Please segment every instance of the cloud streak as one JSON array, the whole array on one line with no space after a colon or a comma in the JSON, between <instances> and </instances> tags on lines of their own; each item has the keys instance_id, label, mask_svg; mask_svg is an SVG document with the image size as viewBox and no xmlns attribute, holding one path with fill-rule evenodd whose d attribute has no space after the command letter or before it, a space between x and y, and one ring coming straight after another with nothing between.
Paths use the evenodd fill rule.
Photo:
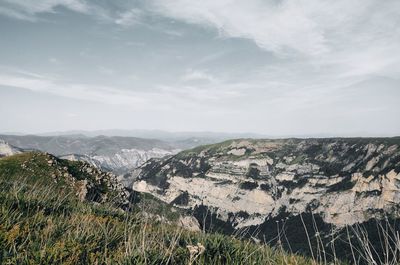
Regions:
<instances>
[{"instance_id":1,"label":"cloud streak","mask_svg":"<svg viewBox=\"0 0 400 265\"><path fill-rule=\"evenodd\" d=\"M341 69L349 75L380 74L388 73L395 67L399 66L400 58L400 34L398 26L400 22L400 2L393 0L384 1L374 0L346 0L330 1L320 0L272 1L251 0L247 1L227 0L216 1L210 0L199 1L183 0L172 1L164 0L153 0L151 8L162 15L192 24L214 29L224 38L240 38L252 40L262 49L285 58L294 58L298 61L315 64L330 64Z\"/></svg>"},{"instance_id":2,"label":"cloud streak","mask_svg":"<svg viewBox=\"0 0 400 265\"><path fill-rule=\"evenodd\" d=\"M143 104L147 102L144 99L139 97L130 91L122 91L111 87L90 85L86 84L63 82L55 78L22 71L20 73L8 74L0 74L0 86L4 86L27 89L32 91L53 94L65 97L111 104Z\"/></svg>"},{"instance_id":3,"label":"cloud streak","mask_svg":"<svg viewBox=\"0 0 400 265\"><path fill-rule=\"evenodd\" d=\"M40 0L36 1L16 0L3 0L3 5L0 9L0 13L14 18L33 21L37 21L37 14L44 13L54 13L56 7L63 7L76 12L85 13L89 13L89 5L85 2L81 0Z\"/></svg>"},{"instance_id":4,"label":"cloud streak","mask_svg":"<svg viewBox=\"0 0 400 265\"><path fill-rule=\"evenodd\" d=\"M129 27L139 23L142 21L143 17L143 11L139 9L135 8L132 8L131 10L119 13L115 19L115 21L114 19L115 24L120 25L125 27Z\"/></svg>"},{"instance_id":5,"label":"cloud streak","mask_svg":"<svg viewBox=\"0 0 400 265\"><path fill-rule=\"evenodd\" d=\"M244 38L252 40L260 47L269 51L283 53L288 49L297 51L303 53L316 55L327 50L323 34L318 28L316 22L309 17L305 10L292 1L285 1L280 4L275 1L261 1L257 0L243 1L234 1L230 0L214 1L210 0L200 1L191 1L183 0L173 1L155 0L153 2L155 10L164 15L191 23L212 27L219 31L221 37L231 37Z\"/></svg>"},{"instance_id":6,"label":"cloud streak","mask_svg":"<svg viewBox=\"0 0 400 265\"><path fill-rule=\"evenodd\" d=\"M231 84L220 82L214 84L218 87L212 87L184 84L179 84L172 86L162 85L152 89L134 89L88 84L69 82L53 76L43 75L21 70L14 70L7 73L0 74L0 86L27 89L35 92L46 93L79 100L90 101L114 105L125 105L139 110L156 109L163 110L173 108L178 105L190 109L216 102L230 98L236 98L241 95L240 90L243 89L244 84ZM202 76L197 76L194 78L205 78ZM4 73L6 68L3 68Z\"/></svg>"}]
</instances>

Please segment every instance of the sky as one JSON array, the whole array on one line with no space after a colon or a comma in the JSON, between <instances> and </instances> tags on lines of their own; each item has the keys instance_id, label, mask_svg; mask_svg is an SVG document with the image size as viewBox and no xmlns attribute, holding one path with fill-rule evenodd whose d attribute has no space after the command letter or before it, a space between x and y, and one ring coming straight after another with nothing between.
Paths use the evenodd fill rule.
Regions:
<instances>
[{"instance_id":1,"label":"sky","mask_svg":"<svg viewBox=\"0 0 400 265\"><path fill-rule=\"evenodd\" d=\"M34 133L71 130L142 129L157 129L171 131L249 132L275 136L297 135L368 136L400 135L400 1L396 0L204 0L96 0L0 0L0 132L17 132Z\"/></svg>"}]
</instances>

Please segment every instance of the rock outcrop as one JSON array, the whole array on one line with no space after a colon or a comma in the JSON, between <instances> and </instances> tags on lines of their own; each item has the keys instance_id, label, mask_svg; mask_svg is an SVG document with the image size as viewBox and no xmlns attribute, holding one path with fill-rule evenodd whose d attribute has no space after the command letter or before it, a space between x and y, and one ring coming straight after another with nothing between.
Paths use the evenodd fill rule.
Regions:
<instances>
[{"instance_id":1,"label":"rock outcrop","mask_svg":"<svg viewBox=\"0 0 400 265\"><path fill-rule=\"evenodd\" d=\"M117 176L109 172L104 172L96 168L85 162L79 161L70 161L58 158L50 154L34 151L36 152L25 152L1 158L0 161L0 176L9 179L17 178L24 179L33 185L40 183L46 185L55 185L61 189L66 189L75 194L79 200L100 203L109 203L115 206L125 209L129 206L129 197L130 193L118 180Z\"/></svg>"},{"instance_id":2,"label":"rock outcrop","mask_svg":"<svg viewBox=\"0 0 400 265\"><path fill-rule=\"evenodd\" d=\"M340 227L366 221L372 218L389 215L399 217L400 193L400 138L308 139L262 140L233 140L213 145L205 146L182 152L172 157L161 159L151 159L136 172L132 187L136 191L150 193L162 201L187 209L194 209L201 206L211 209L218 219L229 223L236 229L259 225L270 219L286 214L294 216L311 212L321 217L324 222Z\"/></svg>"},{"instance_id":3,"label":"rock outcrop","mask_svg":"<svg viewBox=\"0 0 400 265\"><path fill-rule=\"evenodd\" d=\"M84 161L100 169L118 174L123 174L132 170L140 166L145 162L151 158L160 158L166 156L175 154L177 152L174 150L166 150L157 148L153 148L148 150L132 149L122 149L116 153L104 154L75 154L63 155L59 158L75 161Z\"/></svg>"},{"instance_id":4,"label":"rock outcrop","mask_svg":"<svg viewBox=\"0 0 400 265\"><path fill-rule=\"evenodd\" d=\"M11 145L5 141L0 139L0 157L9 156L23 152L22 151L22 150L18 148Z\"/></svg>"}]
</instances>

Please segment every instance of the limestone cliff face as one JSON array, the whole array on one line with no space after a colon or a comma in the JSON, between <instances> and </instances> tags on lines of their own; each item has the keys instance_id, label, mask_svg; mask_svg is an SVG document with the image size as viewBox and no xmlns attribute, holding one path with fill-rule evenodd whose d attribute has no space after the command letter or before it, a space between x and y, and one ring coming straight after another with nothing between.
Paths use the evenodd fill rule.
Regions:
<instances>
[{"instance_id":1,"label":"limestone cliff face","mask_svg":"<svg viewBox=\"0 0 400 265\"><path fill-rule=\"evenodd\" d=\"M9 156L23 152L22 151L22 150L18 148L11 145L5 141L0 139L0 157L7 156Z\"/></svg>"},{"instance_id":2,"label":"limestone cliff face","mask_svg":"<svg viewBox=\"0 0 400 265\"><path fill-rule=\"evenodd\" d=\"M183 208L192 209L201 205L213 210L219 219L231 223L234 228L241 228L260 224L279 215L283 212L295 216L301 213L312 212L321 216L324 222L338 226L366 221L371 218L386 215L399 217L400 193L400 138L392 138L302 139L268 140L233 140L213 145L205 146L182 152L172 157L161 159L151 159L132 175L137 176L131 185L135 191L150 193L163 201Z\"/></svg>"},{"instance_id":3,"label":"limestone cliff face","mask_svg":"<svg viewBox=\"0 0 400 265\"><path fill-rule=\"evenodd\" d=\"M177 153L177 150L166 150L155 148L147 150L133 149L122 149L116 153L112 153L103 155L91 154L74 154L59 156L61 159L65 159L73 161L84 161L88 163L97 168L117 174L124 174L138 167L149 159L152 158L158 158Z\"/></svg>"}]
</instances>

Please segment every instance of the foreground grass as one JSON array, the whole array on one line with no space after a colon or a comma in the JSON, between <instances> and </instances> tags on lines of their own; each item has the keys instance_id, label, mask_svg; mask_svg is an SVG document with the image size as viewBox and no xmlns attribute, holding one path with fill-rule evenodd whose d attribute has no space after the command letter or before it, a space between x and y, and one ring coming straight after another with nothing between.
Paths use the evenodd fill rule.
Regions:
<instances>
[{"instance_id":1,"label":"foreground grass","mask_svg":"<svg viewBox=\"0 0 400 265\"><path fill-rule=\"evenodd\" d=\"M17 177L15 169L6 172L3 167L0 173L0 264L7 264L190 264L313 264L309 259L285 253L279 250L274 250L267 246L253 243L249 241L241 241L232 237L216 234L206 234L187 231L173 225L159 222L137 210L128 213L108 205L102 205L78 201L69 189L63 189L49 181L45 186L43 178L41 184L32 181L31 176ZM36 175L34 179L42 178Z\"/></svg>"}]
</instances>

